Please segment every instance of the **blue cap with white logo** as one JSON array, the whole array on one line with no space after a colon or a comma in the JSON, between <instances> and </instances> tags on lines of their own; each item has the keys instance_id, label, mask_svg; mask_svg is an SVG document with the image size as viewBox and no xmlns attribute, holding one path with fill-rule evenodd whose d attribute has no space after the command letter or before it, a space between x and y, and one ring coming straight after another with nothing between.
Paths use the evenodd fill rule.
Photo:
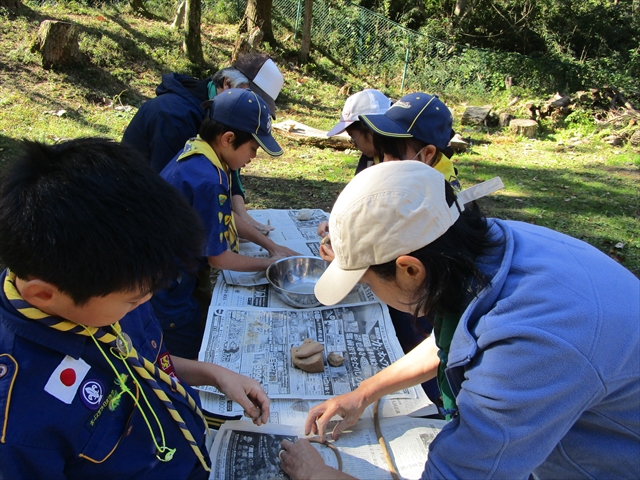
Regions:
<instances>
[{"instance_id":1,"label":"blue cap with white logo","mask_svg":"<svg viewBox=\"0 0 640 480\"><path fill-rule=\"evenodd\" d=\"M422 92L418 92L406 95L396 102L382 115L360 115L360 119L366 123L373 131L383 136L406 138L415 138L442 150L447 147L453 134L452 127L453 118L451 112L446 106L436 95L432 95Z\"/></svg>"},{"instance_id":2,"label":"blue cap with white logo","mask_svg":"<svg viewBox=\"0 0 640 480\"><path fill-rule=\"evenodd\" d=\"M282 156L283 151L271 134L271 117L269 108L263 99L251 90L234 88L225 90L214 97L213 102L209 116L214 120L237 130L250 133L263 149L271 156Z\"/></svg>"}]
</instances>

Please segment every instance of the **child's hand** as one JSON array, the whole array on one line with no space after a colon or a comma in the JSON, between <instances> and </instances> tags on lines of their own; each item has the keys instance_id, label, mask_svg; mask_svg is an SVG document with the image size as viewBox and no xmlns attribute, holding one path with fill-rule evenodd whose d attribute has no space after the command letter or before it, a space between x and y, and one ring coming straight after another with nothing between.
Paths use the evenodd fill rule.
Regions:
<instances>
[{"instance_id":1,"label":"child's hand","mask_svg":"<svg viewBox=\"0 0 640 480\"><path fill-rule=\"evenodd\" d=\"M270 256L274 261L283 258L294 256L300 256L301 254L292 250L285 246L275 244L274 248L269 251Z\"/></svg>"},{"instance_id":2,"label":"child's hand","mask_svg":"<svg viewBox=\"0 0 640 480\"><path fill-rule=\"evenodd\" d=\"M326 221L322 222L318 225L318 227L317 232L319 236L324 238L329 232L329 223Z\"/></svg>"},{"instance_id":3,"label":"child's hand","mask_svg":"<svg viewBox=\"0 0 640 480\"><path fill-rule=\"evenodd\" d=\"M271 233L275 228L270 225L266 225L256 221L252 219L249 223L255 227L257 229L264 235L268 235L270 231Z\"/></svg>"},{"instance_id":4,"label":"child's hand","mask_svg":"<svg viewBox=\"0 0 640 480\"><path fill-rule=\"evenodd\" d=\"M252 419L254 424L259 426L268 422L270 411L270 401L259 382L253 379L227 369L223 374L219 374L217 378L217 386L219 390L232 400L238 403L244 410L246 416Z\"/></svg>"}]
</instances>

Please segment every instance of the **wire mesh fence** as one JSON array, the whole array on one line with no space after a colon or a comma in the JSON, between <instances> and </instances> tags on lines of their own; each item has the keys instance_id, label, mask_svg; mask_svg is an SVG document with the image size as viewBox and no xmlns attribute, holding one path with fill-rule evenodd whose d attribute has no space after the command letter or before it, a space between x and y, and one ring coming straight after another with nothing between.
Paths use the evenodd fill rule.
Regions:
<instances>
[{"instance_id":1,"label":"wire mesh fence","mask_svg":"<svg viewBox=\"0 0 640 480\"><path fill-rule=\"evenodd\" d=\"M505 78L509 77L519 86L535 90L552 91L566 87L578 77L573 66L544 59L532 59L522 55L474 48L445 41L411 30L376 13L346 1L330 0L314 0L311 36L312 48L354 73L383 79L386 84L395 83L401 91L418 90L440 93L481 93L505 87ZM272 13L273 26L275 30L284 29L293 35L294 42L300 41L302 34L304 0L273 0ZM246 0L233 0L238 20L243 16L246 6ZM209 5L225 0L209 0Z\"/></svg>"}]
</instances>

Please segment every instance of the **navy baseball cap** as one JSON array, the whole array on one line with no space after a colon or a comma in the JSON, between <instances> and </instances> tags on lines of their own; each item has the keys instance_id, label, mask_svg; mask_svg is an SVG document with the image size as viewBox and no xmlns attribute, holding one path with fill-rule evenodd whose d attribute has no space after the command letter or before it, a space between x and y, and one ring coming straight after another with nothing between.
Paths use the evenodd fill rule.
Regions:
<instances>
[{"instance_id":1,"label":"navy baseball cap","mask_svg":"<svg viewBox=\"0 0 640 480\"><path fill-rule=\"evenodd\" d=\"M360 115L360 119L366 123L373 131L383 136L405 138L415 138L442 150L447 147L452 136L452 124L453 120L451 112L446 106L436 95L432 95L422 92L418 92L406 95L396 102L382 115Z\"/></svg>"},{"instance_id":2,"label":"navy baseball cap","mask_svg":"<svg viewBox=\"0 0 640 480\"><path fill-rule=\"evenodd\" d=\"M272 136L272 124L270 110L265 101L252 90L235 88L224 90L214 98L209 116L214 120L237 130L250 133L263 149L271 156L279 156L283 154L283 150Z\"/></svg>"}]
</instances>

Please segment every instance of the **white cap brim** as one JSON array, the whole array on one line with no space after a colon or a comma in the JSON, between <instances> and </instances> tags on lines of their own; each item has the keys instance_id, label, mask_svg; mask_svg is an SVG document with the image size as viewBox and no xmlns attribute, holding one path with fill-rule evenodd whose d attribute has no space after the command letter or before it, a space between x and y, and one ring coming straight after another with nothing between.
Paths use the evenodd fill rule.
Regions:
<instances>
[{"instance_id":1,"label":"white cap brim","mask_svg":"<svg viewBox=\"0 0 640 480\"><path fill-rule=\"evenodd\" d=\"M354 121L344 121L342 120L337 124L328 132L327 132L326 136L329 137L340 134L340 133L344 132L347 127L354 123Z\"/></svg>"},{"instance_id":2,"label":"white cap brim","mask_svg":"<svg viewBox=\"0 0 640 480\"><path fill-rule=\"evenodd\" d=\"M316 284L314 290L316 298L324 305L335 305L345 298L359 281L368 269L368 267L355 270L343 270L338 266L338 262L334 260L329 265Z\"/></svg>"}]
</instances>

